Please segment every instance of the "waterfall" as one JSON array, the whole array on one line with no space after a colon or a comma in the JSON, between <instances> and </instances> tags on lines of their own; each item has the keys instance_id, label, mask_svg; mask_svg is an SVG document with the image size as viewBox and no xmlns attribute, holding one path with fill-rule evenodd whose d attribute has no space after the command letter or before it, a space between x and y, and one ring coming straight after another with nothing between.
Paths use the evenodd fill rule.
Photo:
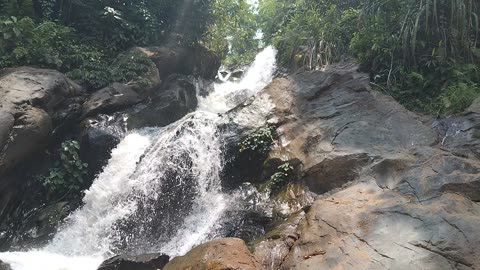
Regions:
<instances>
[{"instance_id":1,"label":"waterfall","mask_svg":"<svg viewBox=\"0 0 480 270\"><path fill-rule=\"evenodd\" d=\"M31 270L35 269L50 270L95 270L102 261L117 254L136 254L154 252L160 252L173 256L183 255L194 246L208 240L215 235L219 219L238 202L239 196L233 196L223 193L220 174L224 163L222 154L221 133L218 127L220 119L219 113L227 112L248 97L256 94L271 81L275 68L275 49L268 47L258 55L242 80L237 83L228 82L215 85L214 91L205 97L198 97L200 103L197 110L165 128L152 127L129 132L112 152L112 156L105 168L86 192L83 200L84 206L71 214L48 245L40 250L0 253L0 259L10 264L14 270Z\"/></svg>"}]
</instances>

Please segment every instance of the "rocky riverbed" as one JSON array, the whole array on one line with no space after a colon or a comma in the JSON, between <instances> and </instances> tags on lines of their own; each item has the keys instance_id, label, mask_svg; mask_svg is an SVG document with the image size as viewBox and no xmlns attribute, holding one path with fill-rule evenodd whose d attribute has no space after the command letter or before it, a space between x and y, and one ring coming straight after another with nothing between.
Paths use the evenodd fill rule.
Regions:
<instances>
[{"instance_id":1,"label":"rocky riverbed","mask_svg":"<svg viewBox=\"0 0 480 270\"><path fill-rule=\"evenodd\" d=\"M267 87L232 110L220 115L225 127L237 131L224 144L233 149L243 140L248 132L266 126L271 127L276 135L272 146L267 153L246 158L232 158L223 173L224 189L233 190L248 182L260 189L278 165L287 162L292 166L293 176L279 185L277 190L268 194L274 216L244 219L261 229L263 236L255 232L248 237L219 239L199 245L186 254L170 260L162 254L112 258L99 269L272 269L480 269L480 253L476 248L480 243L480 209L479 110L478 101L462 114L445 118L418 115L407 110L390 97L371 87L368 75L361 73L354 63L340 63L320 71L301 72L291 75L278 75ZM0 114L1 172L7 172L47 144L51 135L71 119L94 115L105 110L124 110L140 103L132 112L132 118L163 125L176 120L197 105L190 79L184 75L162 78L164 90L146 99L125 85L114 85L91 95L84 94L79 86L54 71L21 68L2 72L0 92L4 96ZM12 206L18 202L17 193L29 188L16 189L19 180L9 180L9 173L0 182L1 216L15 217ZM170 114L171 110L182 111L181 115ZM161 266L152 262L161 260ZM247 118L252 125L244 124ZM210 74L200 68L195 70ZM247 228L246 221L240 228ZM7 267L0 263L0 269Z\"/></svg>"}]
</instances>

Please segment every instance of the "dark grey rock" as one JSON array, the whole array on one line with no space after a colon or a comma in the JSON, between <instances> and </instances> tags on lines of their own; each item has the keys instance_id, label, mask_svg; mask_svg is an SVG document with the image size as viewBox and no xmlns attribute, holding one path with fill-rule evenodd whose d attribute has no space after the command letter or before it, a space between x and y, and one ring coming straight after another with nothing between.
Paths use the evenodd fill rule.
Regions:
<instances>
[{"instance_id":1,"label":"dark grey rock","mask_svg":"<svg viewBox=\"0 0 480 270\"><path fill-rule=\"evenodd\" d=\"M86 117L95 115L101 113L109 113L117 111L126 108L140 102L139 95L129 87L123 84L117 83L113 83L113 84L98 91L92 94L88 99L83 106L83 116Z\"/></svg>"},{"instance_id":2,"label":"dark grey rock","mask_svg":"<svg viewBox=\"0 0 480 270\"><path fill-rule=\"evenodd\" d=\"M169 256L161 254L146 254L144 255L134 256L120 255L107 260L101 264L98 270L153 270L162 269L169 261Z\"/></svg>"},{"instance_id":3,"label":"dark grey rock","mask_svg":"<svg viewBox=\"0 0 480 270\"><path fill-rule=\"evenodd\" d=\"M11 270L11 268L9 264L5 263L0 260L0 270Z\"/></svg>"},{"instance_id":4,"label":"dark grey rock","mask_svg":"<svg viewBox=\"0 0 480 270\"><path fill-rule=\"evenodd\" d=\"M184 76L186 75L172 74L163 83L160 89L156 90L155 94L147 104L138 106L138 108L129 113L128 126L130 129L150 126L165 126L180 119L188 113L194 111L198 104L194 82L192 77Z\"/></svg>"},{"instance_id":5,"label":"dark grey rock","mask_svg":"<svg viewBox=\"0 0 480 270\"><path fill-rule=\"evenodd\" d=\"M111 151L117 146L121 139L119 134L110 129L105 129L95 124L95 120L87 119L84 123L83 130L81 131L80 138L81 159L88 164L89 174L93 176L101 172L101 171L111 157Z\"/></svg>"},{"instance_id":6,"label":"dark grey rock","mask_svg":"<svg viewBox=\"0 0 480 270\"><path fill-rule=\"evenodd\" d=\"M171 74L178 73L176 74L191 75L196 77L200 77L211 80L215 79L215 77L220 66L220 59L212 52L200 46L195 46L191 47L157 47L135 48L135 50L145 53L155 64L158 68L160 77L162 80Z\"/></svg>"},{"instance_id":7,"label":"dark grey rock","mask_svg":"<svg viewBox=\"0 0 480 270\"><path fill-rule=\"evenodd\" d=\"M71 210L68 202L58 202L49 205L40 207L28 213L17 229L16 227L16 236L13 245L21 245L26 242L31 247L39 247L47 244L56 232L58 227L63 220L67 217Z\"/></svg>"}]
</instances>

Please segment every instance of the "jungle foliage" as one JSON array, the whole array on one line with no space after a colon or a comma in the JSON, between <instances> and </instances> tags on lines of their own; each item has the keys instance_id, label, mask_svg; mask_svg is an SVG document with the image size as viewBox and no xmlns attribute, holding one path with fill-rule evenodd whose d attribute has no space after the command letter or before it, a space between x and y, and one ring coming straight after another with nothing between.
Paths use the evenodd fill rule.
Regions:
<instances>
[{"instance_id":1,"label":"jungle foliage","mask_svg":"<svg viewBox=\"0 0 480 270\"><path fill-rule=\"evenodd\" d=\"M106 0L0 0L0 68L26 65L44 68L56 69L73 75L91 89L97 89L113 81L125 81L129 79L122 70L114 70L116 55L134 46L166 45L177 46L189 46L199 43L203 38L212 21L211 0L161 0L120 1ZM138 59L138 65L142 64L143 59Z\"/></svg>"},{"instance_id":2,"label":"jungle foliage","mask_svg":"<svg viewBox=\"0 0 480 270\"><path fill-rule=\"evenodd\" d=\"M279 63L292 69L317 69L352 56L359 60L363 69L371 74L372 83L413 110L442 114L463 111L480 93L480 3L476 0L259 0L258 6L252 6L248 0L143 0L136 1L118 0L0 0L0 68L25 65L56 69L66 73L92 90L102 87L113 81L128 81L132 75L128 67L120 67L114 63L118 54L134 46L167 45L175 46L201 44L215 51L228 66L244 65L252 60L260 47L271 44L278 48ZM141 59L133 59L139 70L150 64Z\"/></svg>"},{"instance_id":3,"label":"jungle foliage","mask_svg":"<svg viewBox=\"0 0 480 270\"><path fill-rule=\"evenodd\" d=\"M212 22L204 38L206 46L216 52L224 60L224 65L228 66L245 65L251 62L254 58L260 45L260 41L256 36L259 28L255 8L253 7L244 0L212 0Z\"/></svg>"},{"instance_id":4,"label":"jungle foliage","mask_svg":"<svg viewBox=\"0 0 480 270\"><path fill-rule=\"evenodd\" d=\"M59 158L54 162L54 166L50 170L48 175L37 177L44 187L46 187L50 193L59 193L64 194L77 192L84 188L88 165L82 162L79 156L80 146L77 141L66 141L61 144L59 152Z\"/></svg>"},{"instance_id":5,"label":"jungle foliage","mask_svg":"<svg viewBox=\"0 0 480 270\"><path fill-rule=\"evenodd\" d=\"M259 23L265 34L265 41L279 47L280 59L283 64L295 69L301 68L316 69L349 56L354 56L359 59L363 69L371 73L372 82L411 109L433 113L454 113L465 109L480 93L480 73L479 69L480 57L480 29L479 24L480 4L474 0L333 0L261 0L259 10Z\"/></svg>"}]
</instances>

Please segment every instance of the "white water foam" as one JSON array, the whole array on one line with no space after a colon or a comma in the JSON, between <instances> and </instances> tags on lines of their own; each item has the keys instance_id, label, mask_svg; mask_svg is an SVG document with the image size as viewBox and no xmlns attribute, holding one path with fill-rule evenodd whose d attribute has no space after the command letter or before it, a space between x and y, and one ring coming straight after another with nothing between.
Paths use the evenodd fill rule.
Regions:
<instances>
[{"instance_id":1,"label":"white water foam","mask_svg":"<svg viewBox=\"0 0 480 270\"><path fill-rule=\"evenodd\" d=\"M215 84L215 91L206 97L205 98L199 97L199 110L202 110L219 113L223 113L231 109L243 101L247 98L256 94L271 82L274 73L276 69L276 50L272 47L268 47L258 54L254 62L246 72L243 78L238 82L232 82L228 81L219 84Z\"/></svg>"},{"instance_id":2,"label":"white water foam","mask_svg":"<svg viewBox=\"0 0 480 270\"><path fill-rule=\"evenodd\" d=\"M14 270L95 270L104 259L123 252L132 253L161 252L174 256L182 255L196 245L208 240L209 235L219 219L231 205L235 203L234 199L222 193L220 174L223 164L217 124L220 117L216 114L228 111L246 98L255 94L265 87L271 81L275 68L276 50L270 47L259 54L253 64L239 83L215 84L215 91L205 98L199 97L199 107L197 111L188 115L168 127L137 130L128 134L112 153L112 158L85 195L83 207L71 214L54 238L45 248L24 252L14 252L0 253L0 260L10 264ZM173 212L168 208L175 208Z\"/></svg>"}]
</instances>

